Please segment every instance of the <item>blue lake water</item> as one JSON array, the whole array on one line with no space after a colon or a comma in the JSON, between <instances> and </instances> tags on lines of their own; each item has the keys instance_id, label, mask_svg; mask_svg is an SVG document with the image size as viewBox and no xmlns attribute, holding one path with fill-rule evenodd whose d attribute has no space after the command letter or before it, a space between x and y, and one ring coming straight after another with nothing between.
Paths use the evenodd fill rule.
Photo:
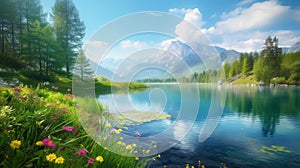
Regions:
<instances>
[{"instance_id":1,"label":"blue lake water","mask_svg":"<svg viewBox=\"0 0 300 168\"><path fill-rule=\"evenodd\" d=\"M175 84L156 84L151 86L143 92L135 92L128 94L117 93L115 94L108 94L99 96L99 101L113 113L119 110L134 109L141 111L157 111L170 114L170 119L155 121L136 126L129 127L125 133L132 134L136 131L140 132L142 136L151 136L159 134L172 126L172 131L168 136L168 141L173 140L177 143L169 149L161 153L161 158L154 161L149 162L148 167L161 167L165 165L168 167L185 167L186 164L197 166L198 159L207 167L220 167L220 163L225 163L227 167L300 167L300 87L272 87L226 86L208 85L200 84L195 87L190 84L186 84L180 87ZM285 151L272 150L272 146L283 146Z\"/></svg>"}]
</instances>

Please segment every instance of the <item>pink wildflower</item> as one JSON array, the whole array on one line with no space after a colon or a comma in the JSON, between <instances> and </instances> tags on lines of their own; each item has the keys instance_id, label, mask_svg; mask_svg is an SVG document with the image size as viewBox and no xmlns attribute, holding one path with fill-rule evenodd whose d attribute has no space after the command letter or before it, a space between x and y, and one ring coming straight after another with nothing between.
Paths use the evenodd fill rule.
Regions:
<instances>
[{"instance_id":1,"label":"pink wildflower","mask_svg":"<svg viewBox=\"0 0 300 168\"><path fill-rule=\"evenodd\" d=\"M90 165L94 163L94 159L93 158L89 158L88 161L89 166Z\"/></svg>"},{"instance_id":2,"label":"pink wildflower","mask_svg":"<svg viewBox=\"0 0 300 168\"><path fill-rule=\"evenodd\" d=\"M70 126L63 126L63 130L67 131L68 132L73 132L74 128Z\"/></svg>"},{"instance_id":3,"label":"pink wildflower","mask_svg":"<svg viewBox=\"0 0 300 168\"><path fill-rule=\"evenodd\" d=\"M135 135L136 137L140 137L142 135L137 131L136 130Z\"/></svg>"},{"instance_id":4,"label":"pink wildflower","mask_svg":"<svg viewBox=\"0 0 300 168\"><path fill-rule=\"evenodd\" d=\"M116 133L117 130L114 128L112 128L111 131L111 133Z\"/></svg>"},{"instance_id":5,"label":"pink wildflower","mask_svg":"<svg viewBox=\"0 0 300 168\"><path fill-rule=\"evenodd\" d=\"M85 156L86 155L86 151L82 149L81 149L74 154L76 154L81 156Z\"/></svg>"},{"instance_id":6,"label":"pink wildflower","mask_svg":"<svg viewBox=\"0 0 300 168\"><path fill-rule=\"evenodd\" d=\"M16 87L12 90L19 92L21 92L22 89L20 87Z\"/></svg>"},{"instance_id":7,"label":"pink wildflower","mask_svg":"<svg viewBox=\"0 0 300 168\"><path fill-rule=\"evenodd\" d=\"M43 141L44 146L49 147L54 149L55 147L56 149L56 146L53 141L48 138L47 138L43 139L42 143Z\"/></svg>"},{"instance_id":8,"label":"pink wildflower","mask_svg":"<svg viewBox=\"0 0 300 168\"><path fill-rule=\"evenodd\" d=\"M66 90L69 92L72 90L69 88Z\"/></svg>"}]
</instances>

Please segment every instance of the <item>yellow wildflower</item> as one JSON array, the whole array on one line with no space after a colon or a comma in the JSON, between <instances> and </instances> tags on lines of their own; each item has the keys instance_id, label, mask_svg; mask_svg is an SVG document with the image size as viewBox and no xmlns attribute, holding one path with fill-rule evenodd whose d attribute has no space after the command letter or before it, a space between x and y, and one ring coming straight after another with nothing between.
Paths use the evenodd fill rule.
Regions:
<instances>
[{"instance_id":1,"label":"yellow wildflower","mask_svg":"<svg viewBox=\"0 0 300 168\"><path fill-rule=\"evenodd\" d=\"M132 149L132 145L128 145L127 144L126 149L131 150Z\"/></svg>"},{"instance_id":2,"label":"yellow wildflower","mask_svg":"<svg viewBox=\"0 0 300 168\"><path fill-rule=\"evenodd\" d=\"M134 143L133 145L132 143L132 147L135 147L138 146Z\"/></svg>"},{"instance_id":3,"label":"yellow wildflower","mask_svg":"<svg viewBox=\"0 0 300 168\"><path fill-rule=\"evenodd\" d=\"M159 158L162 156L159 154L156 156Z\"/></svg>"},{"instance_id":4,"label":"yellow wildflower","mask_svg":"<svg viewBox=\"0 0 300 168\"><path fill-rule=\"evenodd\" d=\"M121 140L123 140L123 137L118 138Z\"/></svg>"},{"instance_id":5,"label":"yellow wildflower","mask_svg":"<svg viewBox=\"0 0 300 168\"><path fill-rule=\"evenodd\" d=\"M15 140L13 140L10 144L11 148L16 149L14 148L19 148L21 144L21 141Z\"/></svg>"},{"instance_id":6,"label":"yellow wildflower","mask_svg":"<svg viewBox=\"0 0 300 168\"><path fill-rule=\"evenodd\" d=\"M118 141L117 144L120 145L123 143L120 141Z\"/></svg>"},{"instance_id":7,"label":"yellow wildflower","mask_svg":"<svg viewBox=\"0 0 300 168\"><path fill-rule=\"evenodd\" d=\"M111 128L111 124L109 123L107 123L106 126L106 128L109 128L107 129Z\"/></svg>"},{"instance_id":8,"label":"yellow wildflower","mask_svg":"<svg viewBox=\"0 0 300 168\"><path fill-rule=\"evenodd\" d=\"M189 168L189 164L186 164L186 168Z\"/></svg>"},{"instance_id":9,"label":"yellow wildflower","mask_svg":"<svg viewBox=\"0 0 300 168\"><path fill-rule=\"evenodd\" d=\"M37 141L36 144L38 146L42 146L43 144L43 142L41 141Z\"/></svg>"},{"instance_id":10,"label":"yellow wildflower","mask_svg":"<svg viewBox=\"0 0 300 168\"><path fill-rule=\"evenodd\" d=\"M55 163L59 164L63 164L65 159L62 157L58 157L55 161Z\"/></svg>"},{"instance_id":11,"label":"yellow wildflower","mask_svg":"<svg viewBox=\"0 0 300 168\"><path fill-rule=\"evenodd\" d=\"M138 156L137 158L136 156L135 160L139 160Z\"/></svg>"},{"instance_id":12,"label":"yellow wildflower","mask_svg":"<svg viewBox=\"0 0 300 168\"><path fill-rule=\"evenodd\" d=\"M51 162L52 161L56 159L58 157L53 153L50 154L46 156L47 161Z\"/></svg>"},{"instance_id":13,"label":"yellow wildflower","mask_svg":"<svg viewBox=\"0 0 300 168\"><path fill-rule=\"evenodd\" d=\"M203 166L202 164L201 168L205 168L204 164Z\"/></svg>"},{"instance_id":14,"label":"yellow wildflower","mask_svg":"<svg viewBox=\"0 0 300 168\"><path fill-rule=\"evenodd\" d=\"M147 151L146 149L146 153L149 154L150 152L149 148Z\"/></svg>"},{"instance_id":15,"label":"yellow wildflower","mask_svg":"<svg viewBox=\"0 0 300 168\"><path fill-rule=\"evenodd\" d=\"M97 156L96 159L97 162L98 160L101 164L104 160L102 156Z\"/></svg>"},{"instance_id":16,"label":"yellow wildflower","mask_svg":"<svg viewBox=\"0 0 300 168\"><path fill-rule=\"evenodd\" d=\"M36 121L36 125L40 126L42 123L42 121Z\"/></svg>"}]
</instances>

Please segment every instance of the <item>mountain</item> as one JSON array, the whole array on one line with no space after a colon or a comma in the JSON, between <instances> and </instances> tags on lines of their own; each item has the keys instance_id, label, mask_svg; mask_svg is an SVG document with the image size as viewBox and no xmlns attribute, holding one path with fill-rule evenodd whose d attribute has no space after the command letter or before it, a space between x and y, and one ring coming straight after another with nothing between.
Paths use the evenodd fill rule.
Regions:
<instances>
[{"instance_id":1,"label":"mountain","mask_svg":"<svg viewBox=\"0 0 300 168\"><path fill-rule=\"evenodd\" d=\"M212 46L205 44L201 44L197 43L186 45L188 44L178 41L172 41L165 51L157 49L158 50L143 50L136 53L124 59L107 58L101 61L98 67L96 63L93 63L93 69L97 68L97 75L101 75L106 77L110 79L114 76L116 80L131 80L134 78L142 79L143 78L162 78L169 77L172 75L186 76L191 73L196 72L200 72L206 69L218 68L222 65L221 63L225 61L230 63L239 58L240 53L234 50L227 50L223 48L216 46Z\"/></svg>"},{"instance_id":2,"label":"mountain","mask_svg":"<svg viewBox=\"0 0 300 168\"><path fill-rule=\"evenodd\" d=\"M287 53L300 52L300 42L298 42L296 43L289 48L287 52Z\"/></svg>"},{"instance_id":3,"label":"mountain","mask_svg":"<svg viewBox=\"0 0 300 168\"><path fill-rule=\"evenodd\" d=\"M221 60L222 62L226 62L231 63L236 60L239 59L240 55L240 53L238 51L234 50L227 50L223 48L216 46L214 46L216 50L220 55Z\"/></svg>"},{"instance_id":4,"label":"mountain","mask_svg":"<svg viewBox=\"0 0 300 168\"><path fill-rule=\"evenodd\" d=\"M90 60L89 63L91 67L94 71L96 74L96 76L100 75L105 77L109 79L111 79L113 76L113 72L107 68L97 64L97 63L94 62Z\"/></svg>"}]
</instances>

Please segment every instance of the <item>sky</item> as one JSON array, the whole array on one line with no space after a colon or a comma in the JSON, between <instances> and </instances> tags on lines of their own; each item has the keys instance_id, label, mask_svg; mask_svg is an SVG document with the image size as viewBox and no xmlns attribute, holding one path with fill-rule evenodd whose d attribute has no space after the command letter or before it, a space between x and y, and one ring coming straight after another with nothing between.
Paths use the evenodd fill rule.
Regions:
<instances>
[{"instance_id":1,"label":"sky","mask_svg":"<svg viewBox=\"0 0 300 168\"><path fill-rule=\"evenodd\" d=\"M90 42L89 40L97 30L111 22L123 16L137 12L150 11L166 12L180 16L184 20L191 22L207 37L211 44L228 49L233 49L242 52L260 51L267 36L277 36L279 40L279 45L283 47L288 47L300 41L300 0L244 0L240 1L236 0L224 1L220 4L221 0L141 0L72 0L79 11L80 19L85 23L86 29L86 34L84 38L84 42ZM172 39L164 36L162 37L157 36L156 40L149 40L149 34L146 38L131 38L120 41L119 48L127 49L132 48L139 49L144 48L150 45L154 47L159 46L164 47ZM40 0L45 12L50 12L56 0ZM194 38L191 35L183 34L176 29L178 37L187 38ZM98 42L97 45L105 45L105 42ZM179 24L176 28L181 26Z\"/></svg>"}]
</instances>

